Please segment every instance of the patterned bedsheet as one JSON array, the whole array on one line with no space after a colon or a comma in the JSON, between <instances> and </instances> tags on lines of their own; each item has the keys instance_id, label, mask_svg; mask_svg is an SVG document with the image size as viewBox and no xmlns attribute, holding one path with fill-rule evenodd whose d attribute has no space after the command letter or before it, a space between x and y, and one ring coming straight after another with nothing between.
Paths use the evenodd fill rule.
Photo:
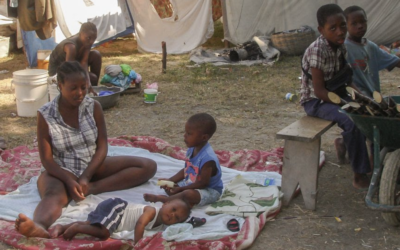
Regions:
<instances>
[{"instance_id":1,"label":"patterned bedsheet","mask_svg":"<svg viewBox=\"0 0 400 250\"><path fill-rule=\"evenodd\" d=\"M248 247L252 244L267 221L275 217L279 212L279 210L262 212L258 217L247 217L244 224L239 232L233 235L224 237L218 240L191 240L179 242L168 242L162 238L161 232L149 237L144 238L135 245L134 249L222 249L243 249ZM14 223L10 221L0 220L0 241L17 248L24 249L132 249L133 245L131 241L111 239L104 241L88 236L79 237L71 241L65 241L61 238L53 239L27 238L16 232L14 228ZM34 176L38 175L41 165L37 147L20 146L10 150L0 151L0 194L5 194L14 190L19 186L28 182ZM220 150L216 152L222 165L226 167L242 171L268 171L281 173L282 166L283 148L279 148L268 151L250 150L226 151ZM109 144L115 146L135 147L146 149L154 153L160 153L174 158L184 160L186 149L174 146L158 138L141 136L122 136L115 138L109 138Z\"/></svg>"}]
</instances>

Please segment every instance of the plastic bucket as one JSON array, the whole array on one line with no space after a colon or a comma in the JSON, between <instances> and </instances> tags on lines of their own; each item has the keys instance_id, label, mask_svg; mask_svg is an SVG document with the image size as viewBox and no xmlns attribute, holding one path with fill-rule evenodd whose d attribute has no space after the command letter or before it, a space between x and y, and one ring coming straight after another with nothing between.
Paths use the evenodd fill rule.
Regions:
<instances>
[{"instance_id":1,"label":"plastic bucket","mask_svg":"<svg viewBox=\"0 0 400 250\"><path fill-rule=\"evenodd\" d=\"M49 84L49 100L51 101L58 95L59 95L60 92L59 91L56 84Z\"/></svg>"},{"instance_id":2,"label":"plastic bucket","mask_svg":"<svg viewBox=\"0 0 400 250\"><path fill-rule=\"evenodd\" d=\"M37 53L37 68L40 69L48 69L49 60L52 50L38 50Z\"/></svg>"},{"instance_id":3,"label":"plastic bucket","mask_svg":"<svg viewBox=\"0 0 400 250\"><path fill-rule=\"evenodd\" d=\"M13 78L12 82L15 87L15 92L17 108L17 112L18 116L27 117L33 117L37 115L37 110L46 103L48 102L48 97L47 70L39 69L27 69L13 72Z\"/></svg>"},{"instance_id":4,"label":"plastic bucket","mask_svg":"<svg viewBox=\"0 0 400 250\"><path fill-rule=\"evenodd\" d=\"M156 103L157 96L158 94L158 90L154 89L144 89L144 102L147 103Z\"/></svg>"}]
</instances>

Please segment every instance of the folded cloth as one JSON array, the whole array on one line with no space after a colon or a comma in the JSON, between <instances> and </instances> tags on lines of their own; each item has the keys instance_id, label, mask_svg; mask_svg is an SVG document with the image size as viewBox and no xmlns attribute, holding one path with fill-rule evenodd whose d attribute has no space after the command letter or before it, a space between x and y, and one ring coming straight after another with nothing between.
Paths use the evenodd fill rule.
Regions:
<instances>
[{"instance_id":1,"label":"folded cloth","mask_svg":"<svg viewBox=\"0 0 400 250\"><path fill-rule=\"evenodd\" d=\"M140 74L138 73L136 73L136 76L135 83L140 83L142 80L142 78Z\"/></svg>"},{"instance_id":2,"label":"folded cloth","mask_svg":"<svg viewBox=\"0 0 400 250\"><path fill-rule=\"evenodd\" d=\"M102 85L103 84L106 83L110 83L116 86L121 87L125 89L129 88L132 82L135 81L135 80L137 76L136 72L134 70L130 70L128 75L126 77L123 72L120 72L117 76L113 77L107 74L105 74L101 80Z\"/></svg>"},{"instance_id":3,"label":"folded cloth","mask_svg":"<svg viewBox=\"0 0 400 250\"><path fill-rule=\"evenodd\" d=\"M127 76L131 73L130 72L132 69L129 65L125 64L121 64L120 66L124 75Z\"/></svg>"},{"instance_id":4,"label":"folded cloth","mask_svg":"<svg viewBox=\"0 0 400 250\"><path fill-rule=\"evenodd\" d=\"M114 94L116 92L110 91L100 91L98 95L99 96L105 96Z\"/></svg>"},{"instance_id":5,"label":"folded cloth","mask_svg":"<svg viewBox=\"0 0 400 250\"><path fill-rule=\"evenodd\" d=\"M114 77L109 76L111 75L105 74L100 81L101 84L107 83L111 83L111 82Z\"/></svg>"},{"instance_id":6,"label":"folded cloth","mask_svg":"<svg viewBox=\"0 0 400 250\"><path fill-rule=\"evenodd\" d=\"M122 69L121 66L117 65L109 65L107 66L106 66L104 70L105 74L107 74L112 77L113 77L117 76L121 71L122 73Z\"/></svg>"}]
</instances>

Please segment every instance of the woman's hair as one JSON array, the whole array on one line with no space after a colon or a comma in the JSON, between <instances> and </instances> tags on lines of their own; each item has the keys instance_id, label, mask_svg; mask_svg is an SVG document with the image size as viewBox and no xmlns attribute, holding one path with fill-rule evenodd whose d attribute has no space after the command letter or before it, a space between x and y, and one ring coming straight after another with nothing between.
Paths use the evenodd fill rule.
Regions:
<instances>
[{"instance_id":1,"label":"woman's hair","mask_svg":"<svg viewBox=\"0 0 400 250\"><path fill-rule=\"evenodd\" d=\"M191 124L195 125L195 127L201 130L204 134L208 134L210 138L211 138L214 133L215 133L217 126L215 121L213 117L210 115L206 113L199 113L190 117L187 122Z\"/></svg>"},{"instance_id":2,"label":"woman's hair","mask_svg":"<svg viewBox=\"0 0 400 250\"><path fill-rule=\"evenodd\" d=\"M74 74L82 74L82 77L87 78L87 74L86 70L84 70L79 62L75 61L65 61L58 67L57 72L57 81L60 83L64 84L65 80L65 79Z\"/></svg>"},{"instance_id":3,"label":"woman's hair","mask_svg":"<svg viewBox=\"0 0 400 250\"><path fill-rule=\"evenodd\" d=\"M329 16L335 15L336 14L343 13L343 10L336 4L327 4L320 7L317 12L317 17L318 25L322 28L325 24Z\"/></svg>"},{"instance_id":4,"label":"woman's hair","mask_svg":"<svg viewBox=\"0 0 400 250\"><path fill-rule=\"evenodd\" d=\"M94 24L90 22L85 22L87 23L83 23L81 26L79 33L83 32L84 33L88 33L86 32L92 31L97 33L97 28Z\"/></svg>"}]
</instances>

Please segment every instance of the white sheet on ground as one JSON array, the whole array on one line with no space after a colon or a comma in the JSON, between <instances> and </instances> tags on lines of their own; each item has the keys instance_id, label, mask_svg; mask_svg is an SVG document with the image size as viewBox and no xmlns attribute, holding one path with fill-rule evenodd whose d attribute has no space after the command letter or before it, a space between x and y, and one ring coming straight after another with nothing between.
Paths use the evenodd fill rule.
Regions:
<instances>
[{"instance_id":1,"label":"white sheet on ground","mask_svg":"<svg viewBox=\"0 0 400 250\"><path fill-rule=\"evenodd\" d=\"M96 205L100 202L108 198L115 197L119 197L133 203L150 204L143 200L143 193L164 194L164 191L156 185L158 178L169 177L173 175L181 169L184 165L184 161L175 159L167 156L156 153L151 153L146 150L138 148L109 146L109 155L129 155L140 156L150 158L157 162L158 168L156 175L148 182L140 186L131 189L104 193L95 196L90 194L84 201L77 203L73 201L63 210L63 214L54 224L65 224L80 220L86 220L89 212L95 209ZM37 177L33 177L30 182L21 186L15 191L0 197L0 219L9 220L15 220L19 213L23 213L32 219L34 210L40 199L36 185ZM226 224L231 218L237 218L241 226L245 220L242 218L224 214L212 216L205 214L206 206L198 207L193 209L191 216L206 218L208 222L204 225L193 229L191 239L214 239L233 234L232 232L227 229ZM281 180L281 175L274 172L244 172L222 167L222 178L225 186L237 175L240 174L245 178L251 180L258 180L262 177L276 179L276 185L280 186ZM111 238L122 239L134 239L134 231L125 231L120 233L114 233ZM146 231L145 236L152 235L158 231ZM188 239L187 234L185 234L182 239L175 239L178 240ZM154 206L161 206L161 203L155 203Z\"/></svg>"}]
</instances>

